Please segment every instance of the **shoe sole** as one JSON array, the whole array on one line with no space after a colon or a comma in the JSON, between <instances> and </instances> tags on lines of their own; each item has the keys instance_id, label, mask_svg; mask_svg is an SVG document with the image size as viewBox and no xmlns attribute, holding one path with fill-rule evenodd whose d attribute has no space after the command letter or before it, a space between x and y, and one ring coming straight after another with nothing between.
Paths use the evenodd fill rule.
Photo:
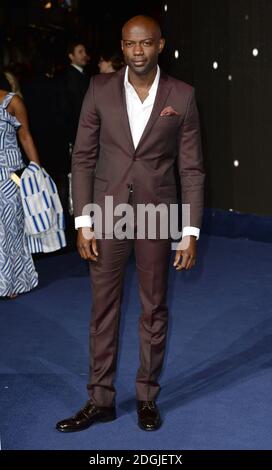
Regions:
<instances>
[{"instance_id":1,"label":"shoe sole","mask_svg":"<svg viewBox=\"0 0 272 470\"><path fill-rule=\"evenodd\" d=\"M56 430L62 433L68 433L75 432L79 432L87 429L91 426L95 424L104 423L113 421L117 419L117 418L116 414L115 416L105 417L101 417L100 419L92 421L92 422L87 425L80 427L80 430L79 428L69 429L62 429L56 428Z\"/></svg>"}]
</instances>

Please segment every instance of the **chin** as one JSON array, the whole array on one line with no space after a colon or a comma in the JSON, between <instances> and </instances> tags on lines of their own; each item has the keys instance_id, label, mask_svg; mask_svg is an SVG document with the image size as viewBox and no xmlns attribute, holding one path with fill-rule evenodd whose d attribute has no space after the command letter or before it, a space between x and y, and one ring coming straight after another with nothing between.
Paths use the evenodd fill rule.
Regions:
<instances>
[{"instance_id":1,"label":"chin","mask_svg":"<svg viewBox=\"0 0 272 470\"><path fill-rule=\"evenodd\" d=\"M146 75L144 74L148 73L148 69L145 67L136 67L133 65L131 66L132 70L136 73L134 74L141 75Z\"/></svg>"}]
</instances>

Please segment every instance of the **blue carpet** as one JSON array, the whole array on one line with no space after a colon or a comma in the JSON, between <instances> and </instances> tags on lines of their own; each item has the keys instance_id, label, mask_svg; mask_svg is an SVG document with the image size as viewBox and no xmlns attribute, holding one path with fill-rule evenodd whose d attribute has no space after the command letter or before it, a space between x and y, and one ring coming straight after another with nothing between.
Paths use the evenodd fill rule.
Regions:
<instances>
[{"instance_id":1,"label":"blue carpet","mask_svg":"<svg viewBox=\"0 0 272 470\"><path fill-rule=\"evenodd\" d=\"M231 210L226 210L211 208L205 208L202 227L202 234L205 233L209 235L226 237L231 238L240 238L264 242L272 242L272 216L262 216L250 213L243 213Z\"/></svg>"},{"instance_id":2,"label":"blue carpet","mask_svg":"<svg viewBox=\"0 0 272 470\"><path fill-rule=\"evenodd\" d=\"M135 408L135 377L138 365L138 318L140 310L137 289L137 279L133 258L128 265L120 334L119 365L116 379L118 412L118 419L114 422L96 425L83 432L63 435L54 430L56 421L73 414L86 402L86 387L88 368L88 333L90 293L87 265L74 252L39 259L36 263L41 281L37 289L12 301L0 301L1 330L0 355L0 429L2 449L85 449L92 450L115 449L272 449L272 374L271 370L272 362L272 245L253 241L202 236L199 244L199 258L197 267L191 272L177 273L172 269L170 274L169 295L170 319L167 354L161 381L162 389L158 400L164 423L158 432L147 433L138 429Z\"/></svg>"}]
</instances>

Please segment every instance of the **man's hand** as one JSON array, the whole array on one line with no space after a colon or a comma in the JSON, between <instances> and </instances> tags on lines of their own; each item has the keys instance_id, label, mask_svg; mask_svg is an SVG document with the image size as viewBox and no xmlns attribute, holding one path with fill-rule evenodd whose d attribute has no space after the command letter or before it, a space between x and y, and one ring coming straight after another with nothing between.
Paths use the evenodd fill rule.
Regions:
<instances>
[{"instance_id":1,"label":"man's hand","mask_svg":"<svg viewBox=\"0 0 272 470\"><path fill-rule=\"evenodd\" d=\"M88 261L97 261L98 253L97 247L97 243L94 234L93 229L84 227L85 228L79 228L78 230L77 241L77 248L79 253L81 257L82 258Z\"/></svg>"},{"instance_id":2,"label":"man's hand","mask_svg":"<svg viewBox=\"0 0 272 470\"><path fill-rule=\"evenodd\" d=\"M176 269L178 271L185 269L187 270L192 268L195 264L196 260L196 237L194 236L185 236L179 244L178 248L176 252L175 260L173 265Z\"/></svg>"}]
</instances>

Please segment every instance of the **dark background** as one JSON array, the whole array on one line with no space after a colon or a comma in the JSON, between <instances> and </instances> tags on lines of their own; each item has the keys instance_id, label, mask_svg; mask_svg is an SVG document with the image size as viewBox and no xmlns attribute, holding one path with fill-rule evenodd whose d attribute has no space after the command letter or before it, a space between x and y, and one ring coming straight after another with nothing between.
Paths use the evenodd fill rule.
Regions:
<instances>
[{"instance_id":1,"label":"dark background","mask_svg":"<svg viewBox=\"0 0 272 470\"><path fill-rule=\"evenodd\" d=\"M46 1L15 2L1 0L0 5L0 17L1 63L23 63L20 69L22 81L33 72L37 63L53 63L59 68L65 61L65 52L68 40L79 36L87 43L92 60L92 73L97 73L96 61L101 49L119 47L121 25L132 15L143 13L151 14L160 21L167 44L160 63L166 72L195 86L202 127L203 149L207 173L206 188L206 206L208 207L267 215L272 215L271 179L272 171L271 119L272 47L272 0L182 0L137 2L129 1L126 6L117 1L113 2L74 1L68 2L53 0L51 9L44 9ZM256 47L259 51L258 57L254 57L251 50ZM213 61L218 61L218 69L213 68ZM175 50L180 51L178 60L174 55ZM239 162L239 166L234 166L235 159Z\"/></svg>"}]
</instances>

